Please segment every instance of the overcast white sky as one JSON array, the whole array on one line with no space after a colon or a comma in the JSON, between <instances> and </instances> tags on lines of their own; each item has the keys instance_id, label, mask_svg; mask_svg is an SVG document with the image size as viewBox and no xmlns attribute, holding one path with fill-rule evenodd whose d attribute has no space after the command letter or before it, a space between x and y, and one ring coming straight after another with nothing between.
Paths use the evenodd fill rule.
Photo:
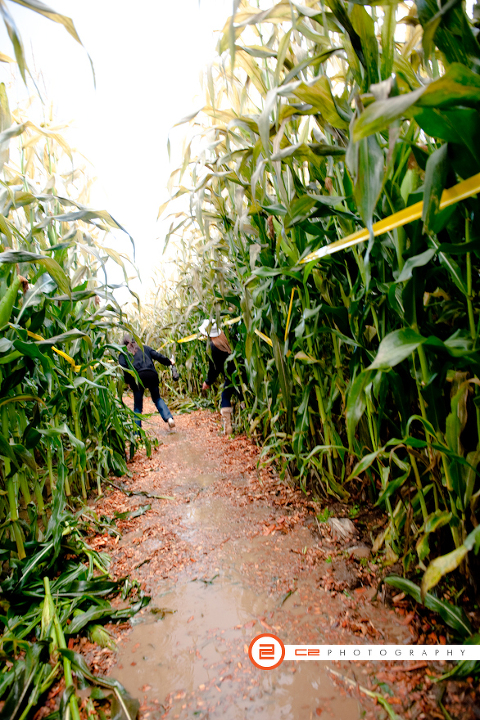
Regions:
<instances>
[{"instance_id":1,"label":"overcast white sky","mask_svg":"<svg viewBox=\"0 0 480 720\"><path fill-rule=\"evenodd\" d=\"M134 3L123 0L52 0L47 3L54 10L72 18L85 50L60 26L11 2L8 5L22 36L27 54L33 49L35 70L42 72L49 97L54 103L58 120L74 120L73 143L94 165L98 180L93 204L109 211L134 237L136 244L136 257L145 285L155 265L160 263L165 229L156 222L159 205L167 199L166 183L173 166L169 166L167 151L168 134L174 123L203 105L199 79L202 68L213 59L218 35L232 11L232 0L138 0ZM11 44L2 26L0 50L13 57ZM10 66L0 63L0 81L9 82L12 74ZM93 61L96 77L95 90L87 51ZM10 103L14 107L15 91L9 90ZM121 247L116 239L118 250L128 250L128 242ZM19 96L27 94L19 82Z\"/></svg>"}]
</instances>

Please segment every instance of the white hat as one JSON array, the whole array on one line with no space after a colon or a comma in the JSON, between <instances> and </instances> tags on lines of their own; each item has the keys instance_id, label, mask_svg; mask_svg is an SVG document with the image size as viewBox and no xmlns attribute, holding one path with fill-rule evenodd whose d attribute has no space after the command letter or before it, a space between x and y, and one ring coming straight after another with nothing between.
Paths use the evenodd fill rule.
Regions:
<instances>
[{"instance_id":1,"label":"white hat","mask_svg":"<svg viewBox=\"0 0 480 720\"><path fill-rule=\"evenodd\" d=\"M204 336L214 338L220 336L221 332L217 327L216 323L206 318L199 327L199 333Z\"/></svg>"}]
</instances>

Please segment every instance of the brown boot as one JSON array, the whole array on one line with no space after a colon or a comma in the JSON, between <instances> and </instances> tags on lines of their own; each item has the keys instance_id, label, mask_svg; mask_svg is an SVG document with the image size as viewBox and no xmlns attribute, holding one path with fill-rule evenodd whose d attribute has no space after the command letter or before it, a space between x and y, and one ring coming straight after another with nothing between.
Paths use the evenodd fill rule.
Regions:
<instances>
[{"instance_id":1,"label":"brown boot","mask_svg":"<svg viewBox=\"0 0 480 720\"><path fill-rule=\"evenodd\" d=\"M232 419L233 407L222 407L221 410L223 426L223 433L226 435L231 435L233 431L232 430Z\"/></svg>"}]
</instances>

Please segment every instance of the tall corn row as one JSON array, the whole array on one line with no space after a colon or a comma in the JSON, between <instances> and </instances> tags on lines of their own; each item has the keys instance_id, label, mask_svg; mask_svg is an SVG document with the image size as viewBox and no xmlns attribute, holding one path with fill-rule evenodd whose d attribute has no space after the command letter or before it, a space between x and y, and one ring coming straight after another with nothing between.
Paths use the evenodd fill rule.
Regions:
<instances>
[{"instance_id":1,"label":"tall corn row","mask_svg":"<svg viewBox=\"0 0 480 720\"><path fill-rule=\"evenodd\" d=\"M174 203L189 189L190 209L177 212L167 241L195 239L184 269L197 304L182 304L183 323L207 313L224 319L242 314L235 353L244 357L249 380L250 430L262 435L267 450L301 485L347 501L354 481L362 481L364 496L386 508L391 522L375 543L376 552L385 547L388 561L402 557L406 569L415 565L425 571L422 589L426 593L446 573L459 566L473 579L474 554L467 552L480 544L478 521L480 442L478 269L480 205L475 195L439 210L442 191L480 172L478 43L477 32L460 4L439 10L434 2L369 4L330 0L302 5L285 2L264 4L260 10L242 2L223 32L218 61L206 74L206 106L191 122L184 166L172 175ZM422 216L374 238L373 223L414 205L423 200ZM314 252L361 229L368 228L370 240L318 257ZM215 282L195 291L194 278L204 274Z\"/></svg>"},{"instance_id":2,"label":"tall corn row","mask_svg":"<svg viewBox=\"0 0 480 720\"><path fill-rule=\"evenodd\" d=\"M81 202L76 185L80 173L70 170L66 177L61 177L62 160L70 151L57 127L47 122L39 127L29 121L10 114L4 86L0 86L2 127L19 136L18 164L4 156L2 191L0 197L0 411L0 475L4 493L1 505L2 535L14 542L20 559L25 556L24 540L26 531L33 528L38 537L47 523L45 504L54 502L59 482L66 494L85 497L92 487L101 493L101 480L111 471L125 473L125 442L133 438L133 424L118 392L116 362L111 355L118 349L110 344L109 330L118 323L121 313L107 285L98 278L108 259L124 264L123 260L100 239L110 227L119 227L107 213L89 210Z\"/></svg>"},{"instance_id":3,"label":"tall corn row","mask_svg":"<svg viewBox=\"0 0 480 720\"><path fill-rule=\"evenodd\" d=\"M3 717L19 720L32 716L42 705L48 690L63 674L65 690L60 702L60 714L80 720L78 687L98 684L109 689L102 705L120 704L126 717L136 717L139 705L116 680L94 678L83 658L70 649L70 639L86 631L96 643L112 646L113 640L99 622L130 617L149 601L137 587L136 603L116 611L104 597L122 591L125 598L136 583L112 580L107 571L108 557L89 548L84 535L84 522L102 524L81 502L92 491L102 492L102 481L110 472L125 474L125 443L136 441L133 414L122 402L116 360L120 348L111 341L112 331L124 320L108 283L109 264L115 262L125 270L123 257L105 243L109 229L123 230L107 212L88 209L89 177L74 165L77 158L46 111L38 123L18 111L11 113L4 84L0 84L0 540L2 611L0 698ZM1 3L1 15L6 23L22 78L26 79L26 66L21 38L5 3ZM63 25L79 41L72 21L40 3L18 0L23 5ZM104 716L88 698L86 708L93 719ZM74 511L80 498L81 511Z\"/></svg>"}]
</instances>

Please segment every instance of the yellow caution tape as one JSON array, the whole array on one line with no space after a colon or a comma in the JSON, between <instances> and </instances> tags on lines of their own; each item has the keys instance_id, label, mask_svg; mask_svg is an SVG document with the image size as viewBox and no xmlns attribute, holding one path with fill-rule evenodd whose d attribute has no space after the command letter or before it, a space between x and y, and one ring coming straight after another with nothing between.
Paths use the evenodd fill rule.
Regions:
<instances>
[{"instance_id":1,"label":"yellow caution tape","mask_svg":"<svg viewBox=\"0 0 480 720\"><path fill-rule=\"evenodd\" d=\"M423 201L421 201L373 224L373 235L377 236L421 218L423 210ZM480 173L450 188L443 191L439 206L440 210L480 192ZM369 229L362 229L315 251L300 261L300 265L316 260L365 241L369 238Z\"/></svg>"},{"instance_id":2,"label":"yellow caution tape","mask_svg":"<svg viewBox=\"0 0 480 720\"><path fill-rule=\"evenodd\" d=\"M273 347L273 343L271 339L266 335L257 329L254 329L254 332L262 339L271 346ZM291 354L291 350L288 350L286 354L287 359Z\"/></svg>"},{"instance_id":3,"label":"yellow caution tape","mask_svg":"<svg viewBox=\"0 0 480 720\"><path fill-rule=\"evenodd\" d=\"M293 306L293 299L296 288L295 286L292 290L291 295L288 313L284 340L287 341L288 337L289 328L291 315Z\"/></svg>"},{"instance_id":4,"label":"yellow caution tape","mask_svg":"<svg viewBox=\"0 0 480 720\"><path fill-rule=\"evenodd\" d=\"M195 334L194 334L184 338L177 341L179 343L183 343L191 341L196 339L200 337L200 335L201 334L197 333Z\"/></svg>"},{"instance_id":5,"label":"yellow caution tape","mask_svg":"<svg viewBox=\"0 0 480 720\"><path fill-rule=\"evenodd\" d=\"M62 357L68 362L69 362L75 371L75 372L79 372L81 370L81 366L77 365L76 364L74 360L74 359L64 352L58 349L54 346L52 346L52 350Z\"/></svg>"},{"instance_id":6,"label":"yellow caution tape","mask_svg":"<svg viewBox=\"0 0 480 720\"><path fill-rule=\"evenodd\" d=\"M81 371L81 366L77 365L76 364L73 358L61 350L52 345L52 350L65 359L73 368L77 372ZM39 335L27 330L27 334L34 339L39 341L43 341L45 339Z\"/></svg>"},{"instance_id":7,"label":"yellow caution tape","mask_svg":"<svg viewBox=\"0 0 480 720\"><path fill-rule=\"evenodd\" d=\"M423 210L423 200L378 222L373 225L373 235L377 236L421 218ZM466 180L461 182L451 188L445 190L442 194L439 206L440 210L480 192L480 173ZM369 229L362 229L350 235L327 246L320 248L301 260L301 264L316 260L369 239ZM285 342L287 342L292 310L295 288L293 288L291 294L285 332ZM271 346L273 345L271 339L259 330L255 329L255 333ZM307 359L311 362L318 362L315 358L305 355L303 358L300 354L298 359ZM287 357L292 353L288 350Z\"/></svg>"},{"instance_id":8,"label":"yellow caution tape","mask_svg":"<svg viewBox=\"0 0 480 720\"><path fill-rule=\"evenodd\" d=\"M273 346L272 340L267 336L263 333L257 329L254 329L254 331L257 335L271 346Z\"/></svg>"},{"instance_id":9,"label":"yellow caution tape","mask_svg":"<svg viewBox=\"0 0 480 720\"><path fill-rule=\"evenodd\" d=\"M423 200L373 224L373 236L378 236L421 218L423 210ZM444 190L442 194L439 206L440 210L480 192L480 173L466 180L459 183L451 188ZM364 228L315 251L299 262L303 264L316 260L365 241L369 239L369 230ZM298 288L293 288L291 294L285 332L285 342L287 342L293 305L294 292ZM253 331L269 345L273 346L272 340L266 335L257 329ZM203 336L197 333L179 340L178 343L188 342ZM224 322L225 325L230 325L242 320L242 315ZM313 358L305 356L307 360L318 362ZM287 357L292 353L288 350Z\"/></svg>"},{"instance_id":10,"label":"yellow caution tape","mask_svg":"<svg viewBox=\"0 0 480 720\"><path fill-rule=\"evenodd\" d=\"M264 341L271 346L273 346L272 340L266 335L258 329L254 329L254 332ZM198 333L177 341L178 343L182 343L186 342L191 341L199 337L205 337ZM224 322L225 325L234 323L244 319L240 316L234 319ZM293 295L295 288L292 292L291 300L290 304L289 317L287 321L287 328L289 322L291 309L293 300ZM287 357L292 353L288 350Z\"/></svg>"},{"instance_id":11,"label":"yellow caution tape","mask_svg":"<svg viewBox=\"0 0 480 720\"><path fill-rule=\"evenodd\" d=\"M196 339L206 337L198 333L197 333L181 339L176 342L183 343L192 341ZM232 325L243 320L243 316L237 316L237 317L225 321L223 324L227 326ZM162 346L163 347L166 345Z\"/></svg>"}]
</instances>

